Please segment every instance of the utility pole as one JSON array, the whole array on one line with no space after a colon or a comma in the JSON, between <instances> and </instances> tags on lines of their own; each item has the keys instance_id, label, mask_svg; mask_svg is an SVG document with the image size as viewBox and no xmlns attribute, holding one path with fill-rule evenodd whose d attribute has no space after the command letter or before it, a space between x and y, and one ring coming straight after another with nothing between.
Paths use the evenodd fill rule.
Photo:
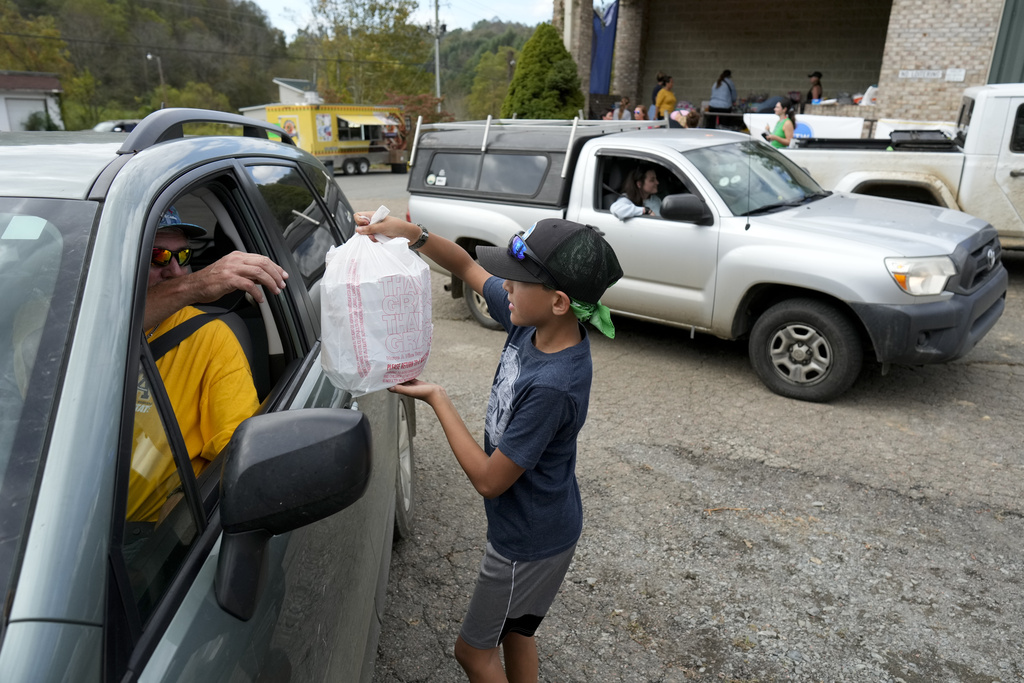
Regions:
<instances>
[{"instance_id":1,"label":"utility pole","mask_svg":"<svg viewBox=\"0 0 1024 683\"><path fill-rule=\"evenodd\" d=\"M160 56L151 53L147 53L147 60L156 60L158 69L161 91L161 96L162 100L161 105L161 109L166 105L166 93L164 77L162 69L162 62Z\"/></svg>"},{"instance_id":2,"label":"utility pole","mask_svg":"<svg viewBox=\"0 0 1024 683\"><path fill-rule=\"evenodd\" d=\"M440 65L439 46L441 37L446 31L446 25L440 24L439 17L439 0L435 0L435 19L433 25L428 29L435 39L435 88L437 101L437 112L441 113Z\"/></svg>"}]
</instances>

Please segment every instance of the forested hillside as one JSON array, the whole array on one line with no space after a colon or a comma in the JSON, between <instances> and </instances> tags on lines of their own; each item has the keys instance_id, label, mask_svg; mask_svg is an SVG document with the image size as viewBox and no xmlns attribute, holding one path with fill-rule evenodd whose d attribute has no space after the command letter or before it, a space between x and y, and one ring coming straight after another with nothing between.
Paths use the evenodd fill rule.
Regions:
<instances>
[{"instance_id":1,"label":"forested hillside","mask_svg":"<svg viewBox=\"0 0 1024 683\"><path fill-rule=\"evenodd\" d=\"M435 110L433 37L423 27L409 23L415 0L347 0L343 2L310 1L315 23L289 43L258 6L246 0L0 0L0 70L56 72L62 77L64 121L68 129L86 128L103 119L141 116L161 106L197 106L228 111L278 99L273 77L300 78L314 81L327 101L356 102L415 101ZM519 50L534 30L518 23L486 22L444 35L441 41L442 108L457 118L498 113ZM477 77L482 58L486 75Z\"/></svg>"}]
</instances>

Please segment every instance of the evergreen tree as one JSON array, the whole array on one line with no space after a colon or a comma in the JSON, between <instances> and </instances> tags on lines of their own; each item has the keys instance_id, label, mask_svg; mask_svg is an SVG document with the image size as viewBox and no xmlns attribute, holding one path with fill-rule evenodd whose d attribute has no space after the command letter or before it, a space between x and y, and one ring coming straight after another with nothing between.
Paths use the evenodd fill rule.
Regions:
<instances>
[{"instance_id":1,"label":"evergreen tree","mask_svg":"<svg viewBox=\"0 0 1024 683\"><path fill-rule=\"evenodd\" d=\"M502 118L510 118L514 115L520 118L565 119L573 118L584 105L584 97L582 92L575 62L564 47L557 31L551 24L544 23L539 25L531 38L524 46L501 111Z\"/></svg>"}]
</instances>

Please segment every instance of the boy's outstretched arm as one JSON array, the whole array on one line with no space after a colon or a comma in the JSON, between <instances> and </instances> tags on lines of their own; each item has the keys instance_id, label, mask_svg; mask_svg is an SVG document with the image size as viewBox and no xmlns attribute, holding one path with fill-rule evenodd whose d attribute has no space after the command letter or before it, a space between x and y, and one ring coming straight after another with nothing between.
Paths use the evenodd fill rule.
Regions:
<instances>
[{"instance_id":1,"label":"boy's outstretched arm","mask_svg":"<svg viewBox=\"0 0 1024 683\"><path fill-rule=\"evenodd\" d=\"M427 241L418 251L423 254L470 286L476 292L482 294L483 285L490 276L462 247L438 235L431 233ZM356 229L360 234L382 234L389 237L405 237L412 243L419 239L421 231L419 226L392 216L372 225L367 225L372 212L357 212L355 215L357 224Z\"/></svg>"},{"instance_id":2,"label":"boy's outstretched arm","mask_svg":"<svg viewBox=\"0 0 1024 683\"><path fill-rule=\"evenodd\" d=\"M452 450L458 461L474 487L484 498L494 498L505 492L525 470L496 449L488 456L473 438L444 389L437 385L415 380L390 388L394 392L410 396L424 401L434 409Z\"/></svg>"}]
</instances>

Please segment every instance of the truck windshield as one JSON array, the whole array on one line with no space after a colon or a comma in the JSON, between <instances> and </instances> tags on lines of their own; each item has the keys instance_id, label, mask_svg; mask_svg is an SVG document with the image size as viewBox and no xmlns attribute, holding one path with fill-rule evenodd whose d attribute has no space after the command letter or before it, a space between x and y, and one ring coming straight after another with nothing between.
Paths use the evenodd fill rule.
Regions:
<instances>
[{"instance_id":1,"label":"truck windshield","mask_svg":"<svg viewBox=\"0 0 1024 683\"><path fill-rule=\"evenodd\" d=\"M39 470L44 444L48 441L50 418L60 384L65 351L88 250L89 238L98 204L83 201L0 198L0 329L0 500L4 501L0 513L0 589L6 595L20 549ZM87 392L87 387L77 387L77 391Z\"/></svg>"},{"instance_id":2,"label":"truck windshield","mask_svg":"<svg viewBox=\"0 0 1024 683\"><path fill-rule=\"evenodd\" d=\"M746 141L707 147L686 152L684 156L696 166L735 215L763 212L775 208L793 206L822 197L828 194L805 172L791 160L773 148L760 142Z\"/></svg>"}]
</instances>

